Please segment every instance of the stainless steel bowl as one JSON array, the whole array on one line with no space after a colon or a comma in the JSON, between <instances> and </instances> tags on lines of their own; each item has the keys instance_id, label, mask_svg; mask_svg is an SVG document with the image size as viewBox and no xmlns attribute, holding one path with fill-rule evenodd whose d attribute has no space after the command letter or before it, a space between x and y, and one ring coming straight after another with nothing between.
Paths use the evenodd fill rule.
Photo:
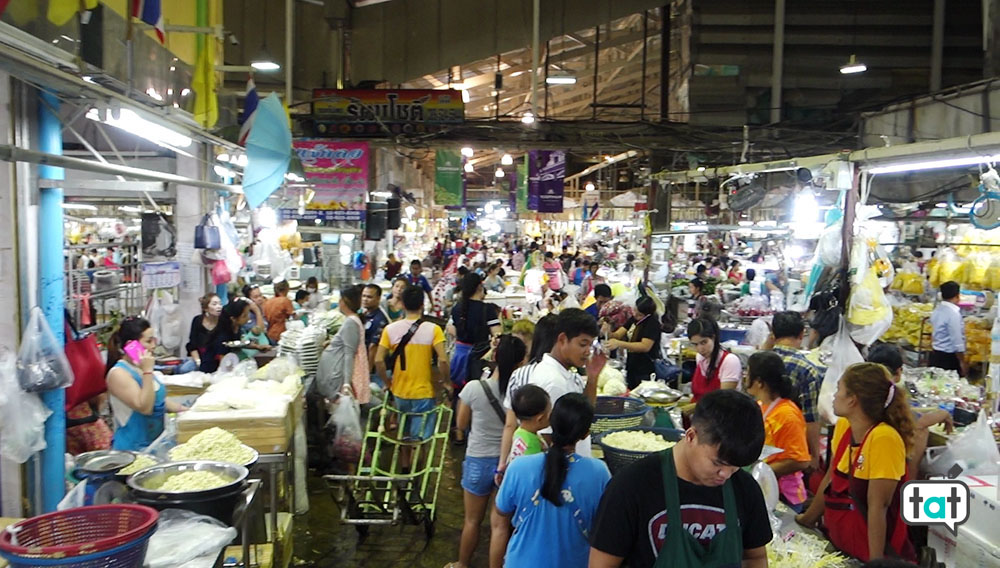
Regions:
<instances>
[{"instance_id":1,"label":"stainless steel bowl","mask_svg":"<svg viewBox=\"0 0 1000 568\"><path fill-rule=\"evenodd\" d=\"M248 469L240 465L210 461L186 461L184 462L170 462L153 466L138 472L129 477L126 483L136 493L152 497L192 497L207 496L218 493L227 493L244 483L249 473ZM163 491L159 489L171 476L190 471L208 471L233 480L225 485L206 490L194 491Z\"/></svg>"},{"instance_id":2,"label":"stainless steel bowl","mask_svg":"<svg viewBox=\"0 0 1000 568\"><path fill-rule=\"evenodd\" d=\"M107 450L98 450L79 454L76 459L76 469L81 472L88 474L98 474L111 473L121 469L131 464L135 458L135 454L127 451Z\"/></svg>"}]
</instances>

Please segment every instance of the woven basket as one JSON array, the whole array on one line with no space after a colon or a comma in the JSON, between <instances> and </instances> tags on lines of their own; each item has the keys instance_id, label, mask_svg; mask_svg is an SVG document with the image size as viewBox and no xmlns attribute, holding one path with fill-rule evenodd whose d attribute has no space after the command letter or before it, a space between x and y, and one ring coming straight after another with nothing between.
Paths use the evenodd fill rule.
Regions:
<instances>
[{"instance_id":1,"label":"woven basket","mask_svg":"<svg viewBox=\"0 0 1000 568\"><path fill-rule=\"evenodd\" d=\"M595 437L594 442L601 446L603 453L603 457L608 466L609 470L613 474L630 464L639 460L649 455L654 452L647 452L626 450L605 444L603 438L612 432L607 432ZM638 427L626 429L629 431L650 432L663 436L666 440L675 442L680 440L683 435L684 431L675 429L654 427Z\"/></svg>"},{"instance_id":2,"label":"woven basket","mask_svg":"<svg viewBox=\"0 0 1000 568\"><path fill-rule=\"evenodd\" d=\"M590 433L595 435L603 432L626 429L641 426L643 418L650 408L641 399L626 397L599 396L596 401L594 418Z\"/></svg>"}]
</instances>

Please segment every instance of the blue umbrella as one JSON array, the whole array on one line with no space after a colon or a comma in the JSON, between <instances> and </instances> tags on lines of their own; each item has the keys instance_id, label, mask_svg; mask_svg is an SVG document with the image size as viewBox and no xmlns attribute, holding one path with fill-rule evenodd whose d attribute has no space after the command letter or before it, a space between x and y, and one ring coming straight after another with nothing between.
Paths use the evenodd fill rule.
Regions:
<instances>
[{"instance_id":1,"label":"blue umbrella","mask_svg":"<svg viewBox=\"0 0 1000 568\"><path fill-rule=\"evenodd\" d=\"M292 148L292 136L287 115L277 95L273 93L259 103L246 144L247 164L243 179L243 188L248 203L253 209L263 204L271 194L281 186L288 171Z\"/></svg>"}]
</instances>

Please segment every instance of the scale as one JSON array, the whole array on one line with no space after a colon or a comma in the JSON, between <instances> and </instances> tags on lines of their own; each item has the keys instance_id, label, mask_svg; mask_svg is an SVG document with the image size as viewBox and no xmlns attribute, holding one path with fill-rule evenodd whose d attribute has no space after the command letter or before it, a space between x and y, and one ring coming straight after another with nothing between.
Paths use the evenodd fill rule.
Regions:
<instances>
[{"instance_id":1,"label":"scale","mask_svg":"<svg viewBox=\"0 0 1000 568\"><path fill-rule=\"evenodd\" d=\"M77 457L75 475L79 479L86 482L84 501L84 506L120 503L127 493L127 488L117 477L120 470L133 463L135 456L132 452L110 450L100 450L81 454Z\"/></svg>"}]
</instances>

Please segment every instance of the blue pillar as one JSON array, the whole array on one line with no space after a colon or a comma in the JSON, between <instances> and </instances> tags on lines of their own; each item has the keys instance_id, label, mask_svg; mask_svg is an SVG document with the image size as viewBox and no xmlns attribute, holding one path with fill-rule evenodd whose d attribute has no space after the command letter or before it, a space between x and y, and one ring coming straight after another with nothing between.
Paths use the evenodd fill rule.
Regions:
<instances>
[{"instance_id":1,"label":"blue pillar","mask_svg":"<svg viewBox=\"0 0 1000 568\"><path fill-rule=\"evenodd\" d=\"M65 342L64 321L64 265L63 188L58 188L40 188L38 248L40 293L40 305L45 314L49 326L60 343ZM45 438L47 446L41 457L42 513L55 511L65 492L65 441L66 425L64 388L41 393L42 401L53 412L45 424ZM57 114L60 102L53 94L42 91L39 97L38 113L39 151L61 155L63 143L61 122ZM39 169L39 179L65 180L64 168L41 165Z\"/></svg>"}]
</instances>

